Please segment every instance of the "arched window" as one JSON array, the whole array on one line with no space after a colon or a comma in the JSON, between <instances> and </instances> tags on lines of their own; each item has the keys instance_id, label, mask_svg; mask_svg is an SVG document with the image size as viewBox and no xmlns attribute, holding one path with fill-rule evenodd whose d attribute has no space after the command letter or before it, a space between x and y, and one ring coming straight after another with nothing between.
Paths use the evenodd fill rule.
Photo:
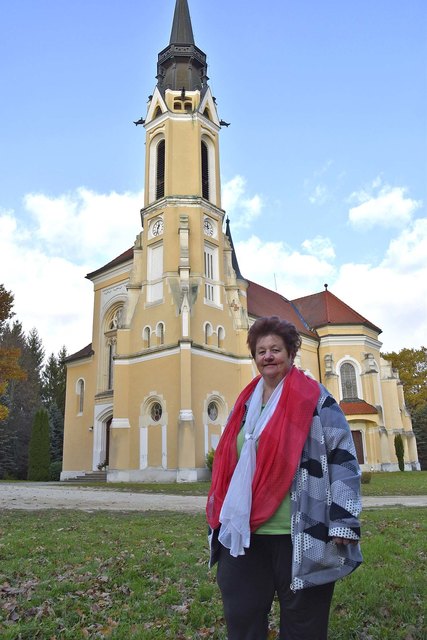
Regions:
<instances>
[{"instance_id":1,"label":"arched window","mask_svg":"<svg viewBox=\"0 0 427 640\"><path fill-rule=\"evenodd\" d=\"M160 107L158 105L154 113L153 119L154 119L162 115L162 111Z\"/></svg>"},{"instance_id":2,"label":"arched window","mask_svg":"<svg viewBox=\"0 0 427 640\"><path fill-rule=\"evenodd\" d=\"M203 140L201 143L201 158L202 180L202 197L208 200L210 191L209 186L209 159L208 146Z\"/></svg>"},{"instance_id":3,"label":"arched window","mask_svg":"<svg viewBox=\"0 0 427 640\"><path fill-rule=\"evenodd\" d=\"M219 326L217 329L217 335L218 345L217 343L218 348L223 348L224 338L225 333L223 327Z\"/></svg>"},{"instance_id":4,"label":"arched window","mask_svg":"<svg viewBox=\"0 0 427 640\"><path fill-rule=\"evenodd\" d=\"M206 322L204 326L204 340L205 344L209 344L210 342L210 338L212 334L213 331L212 326L209 322Z\"/></svg>"},{"instance_id":5,"label":"arched window","mask_svg":"<svg viewBox=\"0 0 427 640\"><path fill-rule=\"evenodd\" d=\"M79 379L78 384L78 413L83 413L84 405L84 394L85 388L84 381L83 379Z\"/></svg>"},{"instance_id":6,"label":"arched window","mask_svg":"<svg viewBox=\"0 0 427 640\"><path fill-rule=\"evenodd\" d=\"M146 326L144 329L143 333L144 347L146 348L150 348L151 344L151 330L149 326Z\"/></svg>"},{"instance_id":7,"label":"arched window","mask_svg":"<svg viewBox=\"0 0 427 640\"><path fill-rule=\"evenodd\" d=\"M164 343L164 324L161 322L159 322L156 328L157 340L158 345L163 345Z\"/></svg>"},{"instance_id":8,"label":"arched window","mask_svg":"<svg viewBox=\"0 0 427 640\"><path fill-rule=\"evenodd\" d=\"M340 370L341 383L342 395L343 400L353 400L358 398L356 371L354 365L348 362L346 362L341 365Z\"/></svg>"},{"instance_id":9,"label":"arched window","mask_svg":"<svg viewBox=\"0 0 427 640\"><path fill-rule=\"evenodd\" d=\"M163 138L159 143L157 147L156 172L156 200L164 197L165 189L165 141Z\"/></svg>"},{"instance_id":10,"label":"arched window","mask_svg":"<svg viewBox=\"0 0 427 640\"><path fill-rule=\"evenodd\" d=\"M116 339L111 337L108 341L108 360L107 383L107 389L112 391L114 383L114 358L116 351Z\"/></svg>"}]
</instances>

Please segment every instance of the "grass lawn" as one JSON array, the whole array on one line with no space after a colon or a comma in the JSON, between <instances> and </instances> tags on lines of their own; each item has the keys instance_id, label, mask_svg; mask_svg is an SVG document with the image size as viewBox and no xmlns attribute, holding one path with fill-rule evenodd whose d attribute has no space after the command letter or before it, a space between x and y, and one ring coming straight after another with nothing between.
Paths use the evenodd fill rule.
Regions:
<instances>
[{"instance_id":1,"label":"grass lawn","mask_svg":"<svg viewBox=\"0 0 427 640\"><path fill-rule=\"evenodd\" d=\"M203 514L192 516L173 513L142 514L128 513L53 511L38 512L4 511L0 513L0 637L4 640L70 640L105 638L113 640L150 639L226 639L221 603L215 580L215 571L209 572L207 565L206 527ZM366 510L362 518L364 563L354 574L337 584L332 611L330 637L337 640L426 640L426 628L423 618L426 600L426 510L413 508ZM276 615L274 611L271 622L271 638L275 637Z\"/></svg>"},{"instance_id":2,"label":"grass lawn","mask_svg":"<svg viewBox=\"0 0 427 640\"><path fill-rule=\"evenodd\" d=\"M362 485L362 494L366 496L399 495L427 495L427 471L419 472L380 472L372 473L371 483ZM135 492L158 493L188 495L207 495L210 485L207 481L197 483L171 483L167 484L157 483L153 484L143 483L84 483L86 487L90 486L95 487Z\"/></svg>"}]
</instances>

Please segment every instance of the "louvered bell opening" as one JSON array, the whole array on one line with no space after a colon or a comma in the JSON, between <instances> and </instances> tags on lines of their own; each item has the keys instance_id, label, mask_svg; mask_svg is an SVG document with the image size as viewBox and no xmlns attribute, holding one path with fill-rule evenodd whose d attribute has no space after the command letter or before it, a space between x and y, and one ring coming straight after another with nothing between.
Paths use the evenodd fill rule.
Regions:
<instances>
[{"instance_id":1,"label":"louvered bell opening","mask_svg":"<svg viewBox=\"0 0 427 640\"><path fill-rule=\"evenodd\" d=\"M201 151L202 173L202 195L205 199L209 200L209 180L208 157L208 149L206 144L203 141L201 144Z\"/></svg>"},{"instance_id":2,"label":"louvered bell opening","mask_svg":"<svg viewBox=\"0 0 427 640\"><path fill-rule=\"evenodd\" d=\"M163 139L159 144L157 148L157 160L156 183L156 199L164 198L165 188L165 142Z\"/></svg>"}]
</instances>

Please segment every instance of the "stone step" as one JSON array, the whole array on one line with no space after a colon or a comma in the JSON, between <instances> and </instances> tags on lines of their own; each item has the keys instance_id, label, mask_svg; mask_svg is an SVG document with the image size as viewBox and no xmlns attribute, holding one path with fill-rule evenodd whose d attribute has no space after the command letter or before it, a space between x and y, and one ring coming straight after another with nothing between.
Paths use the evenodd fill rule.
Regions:
<instances>
[{"instance_id":1,"label":"stone step","mask_svg":"<svg viewBox=\"0 0 427 640\"><path fill-rule=\"evenodd\" d=\"M74 478L70 478L63 481L63 482L74 483L80 483L78 484L84 483L103 482L107 482L107 471L89 471Z\"/></svg>"}]
</instances>

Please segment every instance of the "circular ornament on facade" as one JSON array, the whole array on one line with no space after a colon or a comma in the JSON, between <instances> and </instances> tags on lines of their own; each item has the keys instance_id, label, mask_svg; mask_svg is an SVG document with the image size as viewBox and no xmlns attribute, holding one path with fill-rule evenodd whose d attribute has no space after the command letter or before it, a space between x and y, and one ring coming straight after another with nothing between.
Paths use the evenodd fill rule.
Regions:
<instances>
[{"instance_id":1,"label":"circular ornament on facade","mask_svg":"<svg viewBox=\"0 0 427 640\"><path fill-rule=\"evenodd\" d=\"M164 225L163 220L159 218L155 220L152 226L152 235L154 236L158 236L162 234L164 229Z\"/></svg>"},{"instance_id":2,"label":"circular ornament on facade","mask_svg":"<svg viewBox=\"0 0 427 640\"><path fill-rule=\"evenodd\" d=\"M151 417L154 422L159 422L162 416L162 407L160 403L156 402L152 404L150 412Z\"/></svg>"},{"instance_id":3,"label":"circular ornament on facade","mask_svg":"<svg viewBox=\"0 0 427 640\"><path fill-rule=\"evenodd\" d=\"M211 421L215 421L218 417L218 408L217 403L213 401L209 403L208 408L208 416Z\"/></svg>"},{"instance_id":4,"label":"circular ornament on facade","mask_svg":"<svg viewBox=\"0 0 427 640\"><path fill-rule=\"evenodd\" d=\"M212 222L207 218L205 218L204 221L204 233L209 236L213 236L214 234L214 227Z\"/></svg>"}]
</instances>

